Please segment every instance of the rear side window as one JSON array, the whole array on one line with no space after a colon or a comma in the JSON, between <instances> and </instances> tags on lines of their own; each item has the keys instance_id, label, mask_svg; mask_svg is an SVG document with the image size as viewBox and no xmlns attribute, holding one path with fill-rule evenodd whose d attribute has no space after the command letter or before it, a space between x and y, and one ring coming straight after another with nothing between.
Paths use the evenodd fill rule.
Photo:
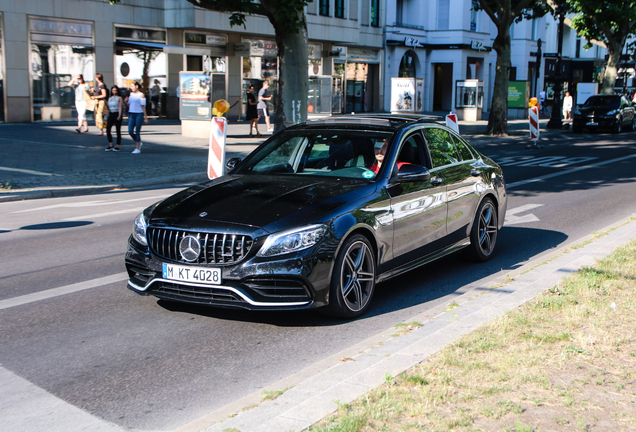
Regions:
<instances>
[{"instance_id":1,"label":"rear side window","mask_svg":"<svg viewBox=\"0 0 636 432\"><path fill-rule=\"evenodd\" d=\"M454 140L455 145L460 156L463 161L471 160L475 158L466 144L459 136L453 134L451 135Z\"/></svg>"},{"instance_id":2,"label":"rear side window","mask_svg":"<svg viewBox=\"0 0 636 432\"><path fill-rule=\"evenodd\" d=\"M456 163L460 161L460 158L455 147L453 140L450 135L446 130L435 128L425 128L423 132L426 139L434 168Z\"/></svg>"}]
</instances>

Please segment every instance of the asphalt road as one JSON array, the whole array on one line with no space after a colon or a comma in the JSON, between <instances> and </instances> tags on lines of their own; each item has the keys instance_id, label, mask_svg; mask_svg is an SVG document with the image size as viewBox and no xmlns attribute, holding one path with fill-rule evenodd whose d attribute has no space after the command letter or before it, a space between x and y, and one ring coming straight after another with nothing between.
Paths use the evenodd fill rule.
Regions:
<instances>
[{"instance_id":1,"label":"asphalt road","mask_svg":"<svg viewBox=\"0 0 636 432\"><path fill-rule=\"evenodd\" d=\"M125 288L123 258L134 215L147 206L177 189L159 189L0 204L0 366L53 395L100 418L130 430L172 430L364 340L437 305L450 303L455 296L526 262L636 213L636 132L620 134L561 134L540 142L545 148L528 150L520 139L492 146L484 139L473 143L503 166L510 193L508 222L499 235L497 257L485 264L471 264L454 255L379 285L370 314L353 322L332 321L314 312L256 313L164 304L152 297L140 297ZM75 292L62 295L52 290L61 286ZM113 275L122 280L105 284L103 278ZM2 388L0 393L21 390Z\"/></svg>"}]
</instances>

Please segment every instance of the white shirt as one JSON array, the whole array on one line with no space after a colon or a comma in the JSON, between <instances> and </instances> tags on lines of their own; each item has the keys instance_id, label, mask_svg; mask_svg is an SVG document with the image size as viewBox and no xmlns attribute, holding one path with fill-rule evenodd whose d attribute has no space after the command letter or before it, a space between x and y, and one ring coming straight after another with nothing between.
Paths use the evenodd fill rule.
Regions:
<instances>
[{"instance_id":1,"label":"white shirt","mask_svg":"<svg viewBox=\"0 0 636 432\"><path fill-rule=\"evenodd\" d=\"M563 109L567 111L570 111L572 108L573 104L573 100L571 95L569 96L565 96L563 105Z\"/></svg>"},{"instance_id":2,"label":"white shirt","mask_svg":"<svg viewBox=\"0 0 636 432\"><path fill-rule=\"evenodd\" d=\"M119 112L119 101L120 97L118 96L111 96L108 100L108 107L110 112Z\"/></svg>"},{"instance_id":3,"label":"white shirt","mask_svg":"<svg viewBox=\"0 0 636 432\"><path fill-rule=\"evenodd\" d=\"M129 96L128 102L129 108L128 113L143 113L145 108L141 108L146 106L146 100L141 92L134 93L136 92L131 92Z\"/></svg>"}]
</instances>

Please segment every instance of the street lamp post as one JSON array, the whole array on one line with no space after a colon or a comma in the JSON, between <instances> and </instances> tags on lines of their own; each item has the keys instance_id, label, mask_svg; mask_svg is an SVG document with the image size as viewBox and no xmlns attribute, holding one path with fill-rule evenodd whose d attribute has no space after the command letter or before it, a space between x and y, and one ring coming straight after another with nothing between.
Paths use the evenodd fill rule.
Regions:
<instances>
[{"instance_id":1,"label":"street lamp post","mask_svg":"<svg viewBox=\"0 0 636 432\"><path fill-rule=\"evenodd\" d=\"M555 78L556 82L554 88L554 102L550 119L547 125L547 129L560 129L563 127L562 120L562 100L561 96L563 79L562 72L562 55L563 39L564 23L566 11L566 4L565 0L558 0L557 13L559 17L559 21L557 29L557 41L556 74Z\"/></svg>"}]
</instances>

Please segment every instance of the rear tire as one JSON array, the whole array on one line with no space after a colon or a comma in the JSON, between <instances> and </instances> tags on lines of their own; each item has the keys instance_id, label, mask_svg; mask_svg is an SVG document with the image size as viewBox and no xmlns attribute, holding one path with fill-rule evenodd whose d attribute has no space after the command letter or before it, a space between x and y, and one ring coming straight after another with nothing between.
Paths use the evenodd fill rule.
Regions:
<instances>
[{"instance_id":1,"label":"rear tire","mask_svg":"<svg viewBox=\"0 0 636 432\"><path fill-rule=\"evenodd\" d=\"M491 198L485 198L481 203L478 208L472 228L470 236L471 243L467 251L469 258L474 261L481 262L485 262L492 258L494 251L498 234L498 218L496 208Z\"/></svg>"},{"instance_id":2,"label":"rear tire","mask_svg":"<svg viewBox=\"0 0 636 432\"><path fill-rule=\"evenodd\" d=\"M347 239L341 248L334 263L331 280L329 304L320 310L323 314L343 319L351 319L359 317L366 313L370 306L375 287L376 263L373 249L367 238L358 234Z\"/></svg>"}]
</instances>

